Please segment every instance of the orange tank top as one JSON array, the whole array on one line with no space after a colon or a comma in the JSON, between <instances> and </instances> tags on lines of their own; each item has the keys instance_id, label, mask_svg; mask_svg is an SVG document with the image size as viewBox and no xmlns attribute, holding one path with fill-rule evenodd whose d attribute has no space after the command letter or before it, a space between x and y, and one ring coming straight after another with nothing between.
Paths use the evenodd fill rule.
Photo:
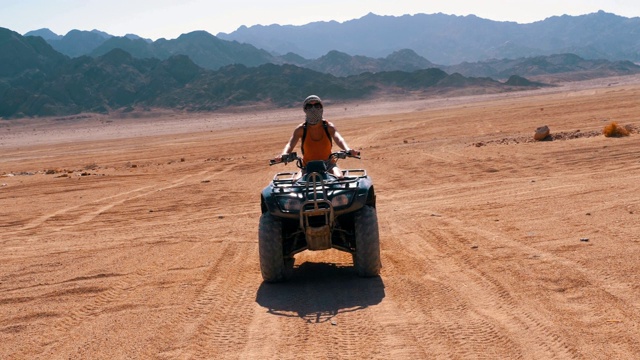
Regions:
<instances>
[{"instance_id":1,"label":"orange tank top","mask_svg":"<svg viewBox=\"0 0 640 360\"><path fill-rule=\"evenodd\" d=\"M328 160L331 153L332 143L328 129L328 124L323 120L323 126L308 127L305 123L301 147L303 155L303 165L306 165L308 161L321 160Z\"/></svg>"}]
</instances>

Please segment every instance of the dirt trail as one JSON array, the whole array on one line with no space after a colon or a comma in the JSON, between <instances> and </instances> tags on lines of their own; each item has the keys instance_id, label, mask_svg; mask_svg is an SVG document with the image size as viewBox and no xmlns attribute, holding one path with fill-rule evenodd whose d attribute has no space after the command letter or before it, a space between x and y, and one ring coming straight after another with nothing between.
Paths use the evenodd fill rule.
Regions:
<instances>
[{"instance_id":1,"label":"dirt trail","mask_svg":"<svg viewBox=\"0 0 640 360\"><path fill-rule=\"evenodd\" d=\"M177 359L410 358L463 359L637 359L640 353L640 133L623 138L582 137L532 143L511 140L532 137L537 126L548 125L552 132L596 132L612 121L640 129L640 83L637 77L579 84L546 92L447 100L342 105L329 114L352 147L362 149L363 161L344 160L343 167L365 167L374 179L378 201L383 268L380 278L358 279L348 254L335 251L299 253L291 282L273 285L261 283L256 242L260 192L276 171L293 170L293 166L268 167L267 160L280 151L297 121L298 110L171 118L131 119L2 123L0 143L0 359L133 358Z\"/></svg>"}]
</instances>

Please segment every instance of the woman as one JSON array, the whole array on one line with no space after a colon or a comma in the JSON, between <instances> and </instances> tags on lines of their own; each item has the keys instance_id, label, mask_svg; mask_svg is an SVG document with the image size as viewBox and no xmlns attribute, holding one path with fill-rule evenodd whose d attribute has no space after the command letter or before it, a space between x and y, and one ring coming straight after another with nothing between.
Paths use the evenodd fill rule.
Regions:
<instances>
[{"instance_id":1,"label":"woman","mask_svg":"<svg viewBox=\"0 0 640 360\"><path fill-rule=\"evenodd\" d=\"M333 123L326 121L323 117L323 106L322 101L317 95L310 95L303 101L303 109L305 113L305 122L297 126L294 130L290 139L284 148L282 154L275 157L274 162L281 162L283 156L287 155L292 152L299 140L302 140L301 145L301 151L303 155L302 163L304 167L309 161L322 160L326 162L328 172L338 178L344 177L341 171L336 165L335 162L330 160L331 149L334 141L341 148L353 156L359 155L359 151L350 149L346 142L339 133Z\"/></svg>"}]
</instances>

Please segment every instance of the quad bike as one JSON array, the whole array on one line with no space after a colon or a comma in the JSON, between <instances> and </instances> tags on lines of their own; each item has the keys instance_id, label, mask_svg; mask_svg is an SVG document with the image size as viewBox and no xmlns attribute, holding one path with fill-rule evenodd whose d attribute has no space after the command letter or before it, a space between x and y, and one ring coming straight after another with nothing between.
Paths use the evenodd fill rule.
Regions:
<instances>
[{"instance_id":1,"label":"quad bike","mask_svg":"<svg viewBox=\"0 0 640 360\"><path fill-rule=\"evenodd\" d=\"M355 269L360 276L367 277L378 276L381 267L375 191L371 180L365 169L350 169L342 170L343 177L339 178L327 171L327 161L310 161L305 167L295 152L284 156L281 163L296 162L301 171L302 175L297 172L285 172L277 173L270 184L261 192L261 216L259 226L259 252L262 277L267 282L277 282L285 280L292 272L294 261L294 255L305 250L317 251L334 248L352 254ZM335 162L339 159L350 157L360 158L343 151L331 154L329 161ZM272 160L270 166L279 163Z\"/></svg>"}]
</instances>

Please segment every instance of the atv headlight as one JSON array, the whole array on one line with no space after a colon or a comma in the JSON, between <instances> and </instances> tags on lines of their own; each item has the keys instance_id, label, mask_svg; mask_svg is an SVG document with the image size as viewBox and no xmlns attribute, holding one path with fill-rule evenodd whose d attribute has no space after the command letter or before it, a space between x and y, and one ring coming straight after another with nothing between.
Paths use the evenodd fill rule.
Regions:
<instances>
[{"instance_id":1,"label":"atv headlight","mask_svg":"<svg viewBox=\"0 0 640 360\"><path fill-rule=\"evenodd\" d=\"M279 205L282 210L282 211L291 212L299 211L301 207L301 201L299 198L295 197L281 196L283 197L278 197L278 201Z\"/></svg>"},{"instance_id":2,"label":"atv headlight","mask_svg":"<svg viewBox=\"0 0 640 360\"><path fill-rule=\"evenodd\" d=\"M334 196L331 200L332 206L336 208L345 206L349 205L350 202L353 196L353 192L347 192L349 193L344 193Z\"/></svg>"}]
</instances>

